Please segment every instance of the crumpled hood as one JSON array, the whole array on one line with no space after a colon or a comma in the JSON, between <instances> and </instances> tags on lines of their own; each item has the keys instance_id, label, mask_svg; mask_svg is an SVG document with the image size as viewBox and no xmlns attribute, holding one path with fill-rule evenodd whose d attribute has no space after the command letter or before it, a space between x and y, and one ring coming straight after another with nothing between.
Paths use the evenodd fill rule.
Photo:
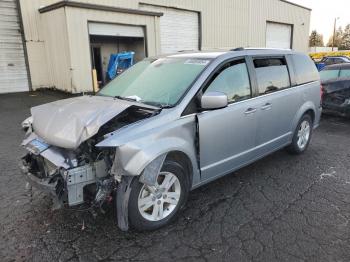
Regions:
<instances>
[{"instance_id":1,"label":"crumpled hood","mask_svg":"<svg viewBox=\"0 0 350 262\"><path fill-rule=\"evenodd\" d=\"M131 106L140 106L140 104L132 102L116 99L111 97L95 96L83 96L79 97L61 100L31 108L31 112L33 119L33 126L34 132L48 144L69 149L76 149L80 144L98 133L99 128ZM141 106L144 107L154 109L154 107L143 105Z\"/></svg>"}]
</instances>

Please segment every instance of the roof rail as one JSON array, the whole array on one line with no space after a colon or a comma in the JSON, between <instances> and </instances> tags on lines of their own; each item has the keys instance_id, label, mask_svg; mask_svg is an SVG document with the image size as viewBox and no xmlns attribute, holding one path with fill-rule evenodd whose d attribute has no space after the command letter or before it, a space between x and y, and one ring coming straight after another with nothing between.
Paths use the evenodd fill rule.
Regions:
<instances>
[{"instance_id":1,"label":"roof rail","mask_svg":"<svg viewBox=\"0 0 350 262\"><path fill-rule=\"evenodd\" d=\"M243 47L240 47L232 49L229 51L243 51L246 49Z\"/></svg>"},{"instance_id":2,"label":"roof rail","mask_svg":"<svg viewBox=\"0 0 350 262\"><path fill-rule=\"evenodd\" d=\"M283 51L289 50L293 50L289 48L275 48L259 47L248 47L250 48L245 48L245 50L285 50Z\"/></svg>"},{"instance_id":3,"label":"roof rail","mask_svg":"<svg viewBox=\"0 0 350 262\"><path fill-rule=\"evenodd\" d=\"M180 50L176 51L179 53L186 52L195 52L199 50L189 49L187 50Z\"/></svg>"}]
</instances>

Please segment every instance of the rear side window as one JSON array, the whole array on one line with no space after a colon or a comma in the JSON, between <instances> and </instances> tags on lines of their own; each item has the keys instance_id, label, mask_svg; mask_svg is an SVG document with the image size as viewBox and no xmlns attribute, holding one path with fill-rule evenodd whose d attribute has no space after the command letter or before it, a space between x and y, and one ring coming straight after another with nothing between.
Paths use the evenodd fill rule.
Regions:
<instances>
[{"instance_id":1,"label":"rear side window","mask_svg":"<svg viewBox=\"0 0 350 262\"><path fill-rule=\"evenodd\" d=\"M292 59L296 76L296 79L297 85L300 85L308 83L319 80L319 74L315 65L313 61L307 55L299 54L292 54Z\"/></svg>"},{"instance_id":2,"label":"rear side window","mask_svg":"<svg viewBox=\"0 0 350 262\"><path fill-rule=\"evenodd\" d=\"M290 78L285 58L268 58L266 59L255 59L254 62L257 77L259 92L259 94L262 95L274 92L291 87L290 86Z\"/></svg>"},{"instance_id":3,"label":"rear side window","mask_svg":"<svg viewBox=\"0 0 350 262\"><path fill-rule=\"evenodd\" d=\"M335 64L339 64L344 63L344 60L340 58L335 58L334 61Z\"/></svg>"}]
</instances>

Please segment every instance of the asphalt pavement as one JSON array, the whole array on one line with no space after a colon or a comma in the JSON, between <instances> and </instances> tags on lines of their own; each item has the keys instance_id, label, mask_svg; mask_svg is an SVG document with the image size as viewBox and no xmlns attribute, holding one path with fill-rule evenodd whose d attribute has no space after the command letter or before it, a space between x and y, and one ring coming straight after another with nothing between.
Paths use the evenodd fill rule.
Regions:
<instances>
[{"instance_id":1,"label":"asphalt pavement","mask_svg":"<svg viewBox=\"0 0 350 262\"><path fill-rule=\"evenodd\" d=\"M29 117L29 107L67 97L63 94L51 92L0 95L0 222L1 226L0 249L0 261L212 261L350 261L350 120L329 116L323 117L320 128L315 131L311 144L307 152L300 156L291 156L283 149L241 170L191 192L187 205L176 222L158 231L143 233L131 231L122 233L115 225L112 212L93 218L89 213L70 210L51 211L52 200L40 191L26 191L24 179L18 167L19 160L24 151L19 147L24 134L20 127L21 121Z\"/></svg>"}]
</instances>

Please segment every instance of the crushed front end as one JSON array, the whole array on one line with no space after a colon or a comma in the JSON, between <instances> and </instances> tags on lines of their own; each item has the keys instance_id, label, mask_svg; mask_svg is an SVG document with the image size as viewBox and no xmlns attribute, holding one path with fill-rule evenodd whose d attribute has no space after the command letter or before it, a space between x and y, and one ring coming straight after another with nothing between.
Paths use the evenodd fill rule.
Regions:
<instances>
[{"instance_id":1,"label":"crushed front end","mask_svg":"<svg viewBox=\"0 0 350 262\"><path fill-rule=\"evenodd\" d=\"M56 199L60 206L74 206L84 204L90 207L102 208L103 203L111 200L113 189L116 187L114 178L109 174L113 161L113 150L109 150L97 151L88 141L80 146L77 150L70 150L48 145L41 139L33 133L32 133L22 144L28 152L22 159L21 168L25 174L28 182L33 186L50 193Z\"/></svg>"}]
</instances>

